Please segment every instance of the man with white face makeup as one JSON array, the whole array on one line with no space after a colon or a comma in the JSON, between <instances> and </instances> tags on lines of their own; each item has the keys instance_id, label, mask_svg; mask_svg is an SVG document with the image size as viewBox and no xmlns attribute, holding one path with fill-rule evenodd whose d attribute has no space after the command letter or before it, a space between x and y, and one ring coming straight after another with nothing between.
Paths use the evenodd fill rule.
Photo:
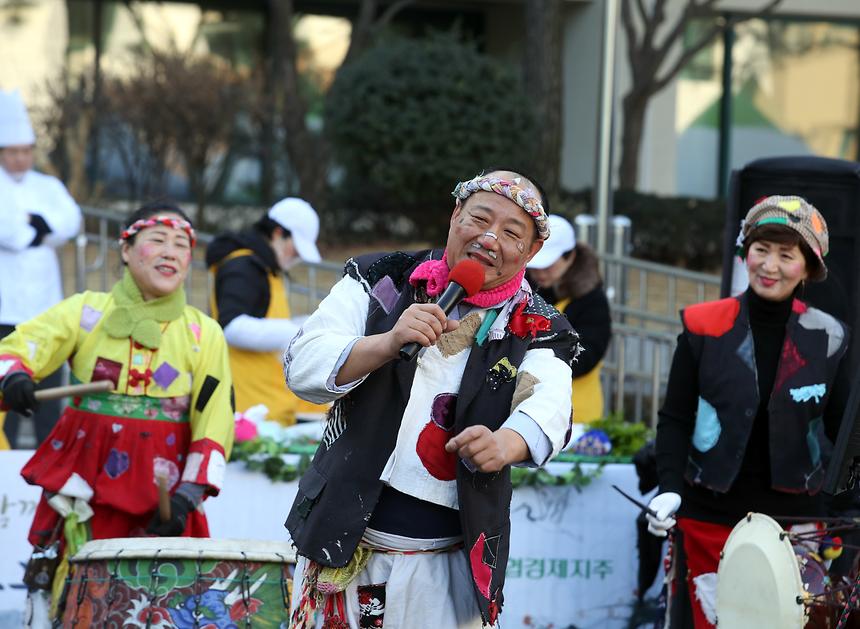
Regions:
<instances>
[{"instance_id":1,"label":"man with white face makeup","mask_svg":"<svg viewBox=\"0 0 860 629\"><path fill-rule=\"evenodd\" d=\"M571 364L579 350L578 338L564 317L532 291L524 277L526 264L550 237L544 195L535 181L518 172L492 169L456 185L445 248L408 252L378 252L347 260L344 275L303 326L284 357L287 383L298 395L312 402L333 402L320 447L302 479L286 524L299 555L294 583L291 628L298 629L325 626L475 629L498 626L510 540L511 465L542 466L567 443L571 429ZM472 267L478 289L452 309L443 309L445 288L459 276L457 270ZM400 349L415 342L421 347L415 360L403 360Z\"/></svg>"},{"instance_id":2,"label":"man with white face makeup","mask_svg":"<svg viewBox=\"0 0 860 629\"><path fill-rule=\"evenodd\" d=\"M60 301L63 296L61 272L55 250L77 234L81 220L80 209L59 179L33 171L35 136L23 101L18 91L7 92L0 90L0 222L3 226L0 234L0 339L10 334L18 324L30 319ZM58 402L43 404L36 416L36 436L39 443L49 433L59 414ZM19 417L9 412L2 429L13 448L17 443ZM60 372L42 380L46 387L60 385Z\"/></svg>"}]
</instances>

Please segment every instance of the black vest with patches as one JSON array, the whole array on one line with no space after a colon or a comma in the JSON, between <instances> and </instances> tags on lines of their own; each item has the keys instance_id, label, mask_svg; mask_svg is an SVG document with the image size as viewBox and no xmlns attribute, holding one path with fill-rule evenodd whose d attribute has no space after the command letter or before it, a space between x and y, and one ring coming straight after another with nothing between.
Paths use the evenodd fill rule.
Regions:
<instances>
[{"instance_id":1,"label":"black vest with patches","mask_svg":"<svg viewBox=\"0 0 860 629\"><path fill-rule=\"evenodd\" d=\"M682 312L684 330L698 365L699 405L685 475L686 481L720 492L728 492L739 472L760 401L757 381L752 330L750 326L747 297L743 295L690 307ZM815 494L821 489L826 471L822 462L823 416L840 360L847 347L847 330L843 324L828 314L795 300L789 317L771 396L767 406L771 484L773 489L786 492Z\"/></svg>"},{"instance_id":2,"label":"black vest with patches","mask_svg":"<svg viewBox=\"0 0 860 629\"><path fill-rule=\"evenodd\" d=\"M321 443L311 465L300 480L298 493L286 523L298 552L325 566L345 566L354 554L382 490L381 473L394 447L416 369L416 361L392 360L371 373L363 383L335 402L329 414L326 432L338 435ZM474 587L484 623L500 609L510 542L510 505L512 494L509 468L491 474L470 472L463 464L456 465L459 511L467 557L491 573L488 599ZM525 339L509 333L499 341L487 341L483 347L472 345L456 403L454 434L471 425L483 424L496 431L509 416L516 379L490 383L490 369L505 357L518 368L528 349L549 348L563 361L571 362L576 339L566 319L556 313L551 319L551 329ZM414 253L372 254L347 261L346 272L360 283L371 296L364 334L369 335L390 331L402 312L415 301L415 291L407 280L417 264L431 258L440 259L441 251L426 251ZM548 308L541 298L535 295L535 307ZM376 286L385 281L386 290ZM483 534L483 544L476 543Z\"/></svg>"}]
</instances>

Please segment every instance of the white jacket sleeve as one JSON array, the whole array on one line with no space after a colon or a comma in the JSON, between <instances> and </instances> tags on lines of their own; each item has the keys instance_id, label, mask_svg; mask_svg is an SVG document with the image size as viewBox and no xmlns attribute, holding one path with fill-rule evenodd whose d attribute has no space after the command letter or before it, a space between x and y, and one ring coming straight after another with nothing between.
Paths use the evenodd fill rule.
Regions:
<instances>
[{"instance_id":1,"label":"white jacket sleeve","mask_svg":"<svg viewBox=\"0 0 860 629\"><path fill-rule=\"evenodd\" d=\"M347 391L361 383L363 379L355 381L350 388L334 386L336 371L343 363L342 354L355 340L364 336L369 303L369 296L359 282L346 275L335 285L316 311L309 317L293 340L284 357L284 369L287 384L291 390L303 399L316 403L328 403L344 395Z\"/></svg>"},{"instance_id":2,"label":"white jacket sleeve","mask_svg":"<svg viewBox=\"0 0 860 629\"><path fill-rule=\"evenodd\" d=\"M517 391L514 399L522 399L512 410L512 415L518 411L524 413L534 420L552 443L552 457L559 453L564 444L564 439L568 429L571 415L572 373L568 364L555 356L554 352L546 347L527 351L517 373Z\"/></svg>"},{"instance_id":3,"label":"white jacket sleeve","mask_svg":"<svg viewBox=\"0 0 860 629\"><path fill-rule=\"evenodd\" d=\"M32 212L40 214L45 220L52 231L44 237L44 244L55 247L61 246L67 241L77 235L81 226L81 210L77 204L60 181L52 177L45 180L45 185L50 187L51 206L42 208L31 208Z\"/></svg>"},{"instance_id":4,"label":"white jacket sleeve","mask_svg":"<svg viewBox=\"0 0 860 629\"><path fill-rule=\"evenodd\" d=\"M286 349L303 324L307 317L296 317L289 319L273 319L259 318L244 314L236 317L228 323L224 330L224 335L229 345L235 347L251 351L261 352L282 351Z\"/></svg>"},{"instance_id":5,"label":"white jacket sleeve","mask_svg":"<svg viewBox=\"0 0 860 629\"><path fill-rule=\"evenodd\" d=\"M3 227L0 230L0 248L12 251L22 251L28 248L30 244L36 236L36 230L29 223L28 215L24 212L12 211L2 214Z\"/></svg>"}]
</instances>

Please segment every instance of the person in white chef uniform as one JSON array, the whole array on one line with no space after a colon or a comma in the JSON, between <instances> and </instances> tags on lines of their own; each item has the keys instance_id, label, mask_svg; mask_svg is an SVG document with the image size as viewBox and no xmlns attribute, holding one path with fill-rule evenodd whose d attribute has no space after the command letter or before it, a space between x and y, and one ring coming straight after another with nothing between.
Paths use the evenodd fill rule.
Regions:
<instances>
[{"instance_id":1,"label":"person in white chef uniform","mask_svg":"<svg viewBox=\"0 0 860 629\"><path fill-rule=\"evenodd\" d=\"M81 211L64 186L57 178L33 171L35 136L26 108L19 92L0 90L0 338L7 336L19 324L39 314L63 298L62 279L56 249L78 234L81 222ZM36 439L39 443L48 435L59 415L59 403L43 403L35 416ZM0 448L8 438L9 446L16 447L20 417L10 412L6 416L0 436ZM41 387L58 386L61 382L60 371L42 381Z\"/></svg>"}]
</instances>

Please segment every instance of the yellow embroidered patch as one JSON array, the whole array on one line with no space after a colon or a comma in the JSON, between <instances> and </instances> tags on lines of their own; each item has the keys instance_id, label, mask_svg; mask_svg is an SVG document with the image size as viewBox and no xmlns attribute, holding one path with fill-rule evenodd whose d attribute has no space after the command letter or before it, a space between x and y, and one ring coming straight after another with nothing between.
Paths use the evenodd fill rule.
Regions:
<instances>
[{"instance_id":1,"label":"yellow embroidered patch","mask_svg":"<svg viewBox=\"0 0 860 629\"><path fill-rule=\"evenodd\" d=\"M784 200L779 202L778 206L788 212L794 212L800 209L801 204L800 200L796 199L789 200Z\"/></svg>"}]
</instances>

